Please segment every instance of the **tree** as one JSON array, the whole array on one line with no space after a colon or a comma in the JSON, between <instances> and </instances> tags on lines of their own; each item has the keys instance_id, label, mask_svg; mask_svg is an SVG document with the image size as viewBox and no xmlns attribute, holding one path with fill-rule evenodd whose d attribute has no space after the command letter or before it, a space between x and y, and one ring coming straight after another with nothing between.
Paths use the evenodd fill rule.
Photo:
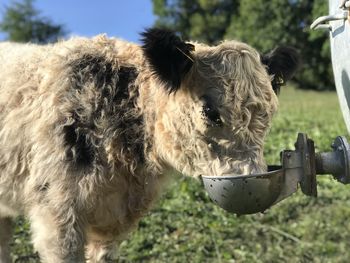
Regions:
<instances>
[{"instance_id":1,"label":"tree","mask_svg":"<svg viewBox=\"0 0 350 263\"><path fill-rule=\"evenodd\" d=\"M49 18L42 17L39 11L35 8L33 4L34 0L24 0L21 2L12 2L11 5L5 7L5 11L3 15L3 19L0 23L0 31L6 32L8 40L19 42L30 42L42 44L56 41L65 35L65 31L62 25L57 25L52 22Z\"/></svg>"},{"instance_id":2,"label":"tree","mask_svg":"<svg viewBox=\"0 0 350 263\"><path fill-rule=\"evenodd\" d=\"M238 4L239 0L153 0L154 13L159 17L156 24L170 28L181 33L184 38L188 38L209 43L214 43L224 37L227 27L230 25L232 16L238 12Z\"/></svg>"},{"instance_id":3,"label":"tree","mask_svg":"<svg viewBox=\"0 0 350 263\"><path fill-rule=\"evenodd\" d=\"M230 26L225 36L227 38L235 37L252 45L262 52L265 52L279 45L291 45L298 49L303 62L303 66L294 79L300 88L317 90L334 89L333 75L331 66L329 41L327 32L311 31L309 26L315 18L328 13L326 1L316 0L311 1L309 0L272 0L268 1L262 0L257 0L253 1L242 1L241 4L238 18Z\"/></svg>"},{"instance_id":4,"label":"tree","mask_svg":"<svg viewBox=\"0 0 350 263\"><path fill-rule=\"evenodd\" d=\"M294 80L299 88L321 90L334 89L333 75L331 65L328 32L310 31L309 26L315 18L328 13L327 1L319 0L285 0L225 1L193 0L189 1L181 0L153 0L155 13L160 18L156 21L160 25L171 25L173 29L183 33L184 37L211 43L224 39L238 39L252 45L262 53L266 52L280 45L290 45L296 47L299 51L304 65L299 71ZM218 24L212 17L216 15L215 10L221 10ZM197 19L193 23L193 17L201 16L204 19ZM210 5L212 9L207 8L206 4ZM205 20L207 17L212 18ZM191 9L186 4L190 5Z\"/></svg>"}]
</instances>

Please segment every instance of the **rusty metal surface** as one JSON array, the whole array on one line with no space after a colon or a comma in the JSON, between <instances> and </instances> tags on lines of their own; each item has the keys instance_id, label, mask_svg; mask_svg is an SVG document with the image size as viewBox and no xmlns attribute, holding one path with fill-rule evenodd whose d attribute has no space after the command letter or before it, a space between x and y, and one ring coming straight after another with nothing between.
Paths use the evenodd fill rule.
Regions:
<instances>
[{"instance_id":1,"label":"rusty metal surface","mask_svg":"<svg viewBox=\"0 0 350 263\"><path fill-rule=\"evenodd\" d=\"M296 152L300 152L301 156L302 175L300 183L301 189L305 195L313 196L317 196L316 172L315 167L315 153L314 142L310 139L309 139L307 135L303 133L299 133L295 145Z\"/></svg>"}]
</instances>

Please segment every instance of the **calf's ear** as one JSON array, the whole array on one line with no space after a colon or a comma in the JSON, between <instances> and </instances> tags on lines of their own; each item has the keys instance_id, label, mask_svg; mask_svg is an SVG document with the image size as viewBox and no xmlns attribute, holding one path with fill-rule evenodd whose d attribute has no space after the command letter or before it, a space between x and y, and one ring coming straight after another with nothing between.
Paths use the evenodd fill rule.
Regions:
<instances>
[{"instance_id":1,"label":"calf's ear","mask_svg":"<svg viewBox=\"0 0 350 263\"><path fill-rule=\"evenodd\" d=\"M292 78L298 68L300 64L300 58L298 52L294 48L287 46L282 47L278 47L268 53L261 56L261 62L267 66L268 73L273 76L272 85L275 92L278 93L280 89L280 86L284 85L288 80Z\"/></svg>"},{"instance_id":2,"label":"calf's ear","mask_svg":"<svg viewBox=\"0 0 350 263\"><path fill-rule=\"evenodd\" d=\"M169 93L177 91L180 87L182 81L193 65L193 56L191 52L194 50L194 46L181 40L173 31L166 29L153 28L145 30L141 35L142 37L141 41L143 42L142 48L144 53L151 66L154 73L164 84Z\"/></svg>"}]
</instances>

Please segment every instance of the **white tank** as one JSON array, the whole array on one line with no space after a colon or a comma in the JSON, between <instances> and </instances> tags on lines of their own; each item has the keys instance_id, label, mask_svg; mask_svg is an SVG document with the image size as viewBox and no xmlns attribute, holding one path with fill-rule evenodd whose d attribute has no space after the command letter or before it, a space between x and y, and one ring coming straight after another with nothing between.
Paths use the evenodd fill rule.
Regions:
<instances>
[{"instance_id":1,"label":"white tank","mask_svg":"<svg viewBox=\"0 0 350 263\"><path fill-rule=\"evenodd\" d=\"M350 28L349 7L345 7L341 8L339 7L342 1L338 0L329 0L329 10L330 16L335 15L339 15L340 17L344 14L344 19L334 20L329 22L332 62L333 69L336 88L340 104L341 109L347 128L347 129L350 134ZM348 6L350 3L350 1L343 1L343 4Z\"/></svg>"}]
</instances>

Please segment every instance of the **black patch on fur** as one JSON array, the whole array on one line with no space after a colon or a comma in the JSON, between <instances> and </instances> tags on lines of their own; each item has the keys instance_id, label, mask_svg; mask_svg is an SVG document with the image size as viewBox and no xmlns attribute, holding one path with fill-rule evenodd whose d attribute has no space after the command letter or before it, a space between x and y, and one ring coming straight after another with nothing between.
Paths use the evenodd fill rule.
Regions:
<instances>
[{"instance_id":1,"label":"black patch on fur","mask_svg":"<svg viewBox=\"0 0 350 263\"><path fill-rule=\"evenodd\" d=\"M102 85L110 83L117 73L113 68L112 63L107 61L104 57L90 54L85 54L79 59L70 64L70 66L72 69L72 77L77 82L71 82L73 89L80 90L84 89L84 84L91 83L92 79L94 82L94 84L102 84Z\"/></svg>"},{"instance_id":2,"label":"black patch on fur","mask_svg":"<svg viewBox=\"0 0 350 263\"><path fill-rule=\"evenodd\" d=\"M85 167L91 165L93 161L95 156L95 152L90 140L88 140L87 134L83 132L83 130L79 126L76 121L74 124L68 126L64 126L63 133L64 131L64 136L65 144L71 149L67 153L68 159L73 161L75 165L79 166L79 167L83 166Z\"/></svg>"},{"instance_id":3,"label":"black patch on fur","mask_svg":"<svg viewBox=\"0 0 350 263\"><path fill-rule=\"evenodd\" d=\"M121 67L118 73L118 88L113 101L116 105L124 105L122 108L121 106L117 115L119 122L114 124L120 132L119 137L123 144L123 149L124 147L130 158L136 157L137 161L143 163L145 160L144 152L144 148L143 117L139 115L134 111L138 110L135 107L136 99L139 95L137 90L136 97L130 99L130 93L135 91L134 83L138 75L136 69L131 67Z\"/></svg>"},{"instance_id":4,"label":"black patch on fur","mask_svg":"<svg viewBox=\"0 0 350 263\"><path fill-rule=\"evenodd\" d=\"M119 69L118 76L118 88L115 90L117 91L114 97L114 101L117 103L121 103L124 100L128 99L130 94L129 85L133 85L138 75L138 74L135 68L129 67L122 67Z\"/></svg>"},{"instance_id":5,"label":"black patch on fur","mask_svg":"<svg viewBox=\"0 0 350 263\"><path fill-rule=\"evenodd\" d=\"M130 67L122 67L118 68L105 57L87 54L70 64L71 72L70 78L71 88L69 98L73 107L71 115L73 120L63 127L64 141L67 148L66 158L71 161L75 168L91 168L106 161L106 155L104 144L105 140L114 141L120 147L131 162L139 163L144 161L144 140L143 117L136 107L136 100L138 96L138 87L135 86L135 81L138 75L136 68Z\"/></svg>"},{"instance_id":6,"label":"black patch on fur","mask_svg":"<svg viewBox=\"0 0 350 263\"><path fill-rule=\"evenodd\" d=\"M285 84L288 80L292 78L299 66L300 62L300 58L298 53L295 48L290 47L287 46L283 47L279 47L266 54L262 55L261 59L262 63L266 65L270 75L273 75L272 86L275 92L278 93L281 86Z\"/></svg>"},{"instance_id":7,"label":"black patch on fur","mask_svg":"<svg viewBox=\"0 0 350 263\"><path fill-rule=\"evenodd\" d=\"M168 88L169 93L174 92L179 89L182 81L193 65L193 57L191 53L194 49L194 46L181 40L173 31L165 29L151 28L142 33L143 50L154 72L163 83L165 83L167 90Z\"/></svg>"}]
</instances>

